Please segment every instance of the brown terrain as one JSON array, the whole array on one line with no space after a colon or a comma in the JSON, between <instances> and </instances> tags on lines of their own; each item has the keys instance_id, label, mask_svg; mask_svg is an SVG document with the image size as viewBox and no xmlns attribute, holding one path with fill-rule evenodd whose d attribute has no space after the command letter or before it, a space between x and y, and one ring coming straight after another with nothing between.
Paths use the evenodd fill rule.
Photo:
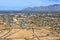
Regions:
<instances>
[{"instance_id":1,"label":"brown terrain","mask_svg":"<svg viewBox=\"0 0 60 40\"><path fill-rule=\"evenodd\" d=\"M0 17L0 40L60 40L60 32L59 32L59 28L60 26L56 26L56 25L60 25L60 21L57 18L55 18L55 15L51 18L51 16L49 15L50 16L42 15L42 16L40 15L40 16L36 16L36 15L31 15L27 17L26 16L23 16L23 17L17 17L17 20L16 17L12 17L13 20L13 22L11 23L11 26L9 22L11 22L12 21L7 19L7 17L6 17L6 20L4 20L4 18ZM15 14L14 16L16 16ZM60 18L59 16L58 18ZM55 26L57 27L55 28ZM11 18L11 15L10 15ZM40 16L41 16L41 17ZM36 18L35 18L36 17ZM54 17L54 18L53 17Z\"/></svg>"},{"instance_id":2,"label":"brown terrain","mask_svg":"<svg viewBox=\"0 0 60 40\"><path fill-rule=\"evenodd\" d=\"M13 28L12 27L12 31L8 34L7 35L2 37L3 39L5 36L5 40L56 40L60 39L60 37L56 36L57 34L57 32L53 30L52 32L49 28L45 27L45 28L40 27L42 28L34 27L32 28L35 30L33 34L32 29L29 30L25 29ZM4 30L3 30L4 34L2 33L0 33L0 37L5 34L9 31L7 29L6 31L4 27L4 25L0 25L0 29L3 29L4 29ZM54 32L53 33L53 31L54 31ZM15 33L14 34L14 32L15 32ZM11 36L8 36L9 35Z\"/></svg>"}]
</instances>

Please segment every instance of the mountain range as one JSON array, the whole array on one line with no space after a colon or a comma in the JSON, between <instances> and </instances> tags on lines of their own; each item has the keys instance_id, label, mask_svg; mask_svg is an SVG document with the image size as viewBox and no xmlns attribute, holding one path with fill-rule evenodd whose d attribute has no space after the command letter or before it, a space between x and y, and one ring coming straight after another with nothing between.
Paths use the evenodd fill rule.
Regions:
<instances>
[{"instance_id":1,"label":"mountain range","mask_svg":"<svg viewBox=\"0 0 60 40\"><path fill-rule=\"evenodd\" d=\"M38 13L45 12L43 13L48 12L55 12L53 13L59 12L60 14L60 4L56 4L52 5L45 6L33 7L28 7L18 11L14 10L16 11L13 10L9 11L0 11L0 13Z\"/></svg>"},{"instance_id":2,"label":"mountain range","mask_svg":"<svg viewBox=\"0 0 60 40\"><path fill-rule=\"evenodd\" d=\"M21 10L21 12L29 12L27 13L32 12L60 12L60 4L56 4L52 5L45 6L33 7L28 7L24 9Z\"/></svg>"}]
</instances>

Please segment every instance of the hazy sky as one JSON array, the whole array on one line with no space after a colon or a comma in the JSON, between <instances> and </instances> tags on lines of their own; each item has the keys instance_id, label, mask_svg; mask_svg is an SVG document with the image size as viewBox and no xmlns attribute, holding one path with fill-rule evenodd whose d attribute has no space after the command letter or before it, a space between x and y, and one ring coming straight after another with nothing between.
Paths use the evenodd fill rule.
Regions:
<instances>
[{"instance_id":1,"label":"hazy sky","mask_svg":"<svg viewBox=\"0 0 60 40\"><path fill-rule=\"evenodd\" d=\"M44 6L54 4L60 4L60 0L0 0L0 10L19 10L23 9L27 7L31 7L40 6Z\"/></svg>"}]
</instances>

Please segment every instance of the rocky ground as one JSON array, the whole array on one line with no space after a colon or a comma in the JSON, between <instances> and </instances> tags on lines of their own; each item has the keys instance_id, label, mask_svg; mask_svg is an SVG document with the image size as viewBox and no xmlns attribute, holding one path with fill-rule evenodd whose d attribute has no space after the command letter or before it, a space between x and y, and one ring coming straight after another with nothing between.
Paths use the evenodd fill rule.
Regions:
<instances>
[{"instance_id":1,"label":"rocky ground","mask_svg":"<svg viewBox=\"0 0 60 40\"><path fill-rule=\"evenodd\" d=\"M49 15L43 14L45 15L41 14L43 15L38 14L40 15L27 15L23 14L25 15L1 15L0 20L0 40L60 40L60 15Z\"/></svg>"},{"instance_id":2,"label":"rocky ground","mask_svg":"<svg viewBox=\"0 0 60 40\"><path fill-rule=\"evenodd\" d=\"M60 40L60 35L59 37L60 33L59 35L58 32L54 29L52 29L48 27L30 27L29 29L25 29L17 28L12 28L11 30L7 35L3 36L2 35L6 34L9 30L8 29L6 30L7 29L1 30L4 32L0 33L0 35L1 38L0 40L3 40L1 39L7 40ZM0 25L0 27L1 27L1 26Z\"/></svg>"}]
</instances>

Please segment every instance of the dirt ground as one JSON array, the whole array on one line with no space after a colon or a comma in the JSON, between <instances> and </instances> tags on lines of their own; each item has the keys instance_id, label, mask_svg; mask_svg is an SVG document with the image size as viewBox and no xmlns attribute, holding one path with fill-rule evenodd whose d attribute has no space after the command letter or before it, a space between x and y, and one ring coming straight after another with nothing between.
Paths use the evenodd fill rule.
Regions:
<instances>
[{"instance_id":1,"label":"dirt ground","mask_svg":"<svg viewBox=\"0 0 60 40\"><path fill-rule=\"evenodd\" d=\"M59 39L60 37L57 36L57 32L56 31L53 32L53 31L52 31L46 27L44 29L43 27L39 28L39 29L34 29L34 33L32 29L19 29L19 28L13 28L11 29L10 33L9 30L2 30L2 32L0 32L0 37L5 39L4 40L60 40L60 39ZM0 31L1 31L1 29L5 28L2 25L0 25ZM9 32L8 34L5 33ZM37 28L38 28L38 27ZM6 35L5 34L6 34ZM3 36L4 35L4 36Z\"/></svg>"}]
</instances>

